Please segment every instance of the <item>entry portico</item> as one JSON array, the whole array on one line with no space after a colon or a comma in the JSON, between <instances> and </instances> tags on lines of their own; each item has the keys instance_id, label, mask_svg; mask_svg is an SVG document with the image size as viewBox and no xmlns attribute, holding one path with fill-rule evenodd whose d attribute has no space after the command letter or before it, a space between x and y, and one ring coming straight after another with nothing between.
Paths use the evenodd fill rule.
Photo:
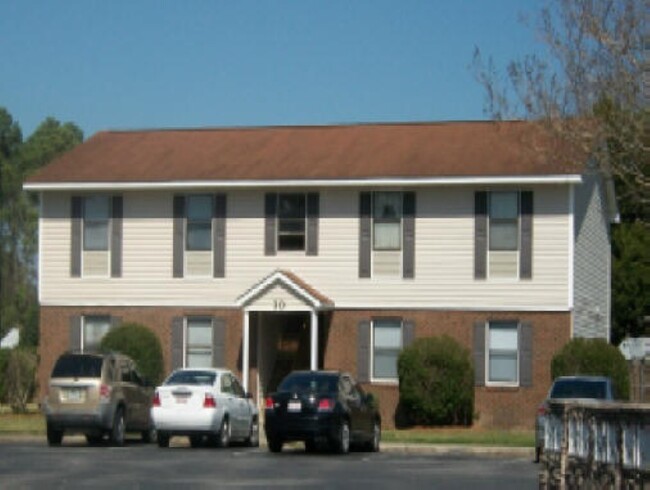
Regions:
<instances>
[{"instance_id":1,"label":"entry portico","mask_svg":"<svg viewBox=\"0 0 650 490\"><path fill-rule=\"evenodd\" d=\"M294 312L308 313L310 318L309 351L309 368L317 371L319 364L318 348L319 328L319 312L331 310L334 306L333 302L290 271L282 270L277 270L263 279L238 298L237 305L243 312L242 357L242 377L245 391L249 389L251 327L251 313L284 314ZM258 323L264 317L257 315ZM261 328L261 324L256 327Z\"/></svg>"}]
</instances>

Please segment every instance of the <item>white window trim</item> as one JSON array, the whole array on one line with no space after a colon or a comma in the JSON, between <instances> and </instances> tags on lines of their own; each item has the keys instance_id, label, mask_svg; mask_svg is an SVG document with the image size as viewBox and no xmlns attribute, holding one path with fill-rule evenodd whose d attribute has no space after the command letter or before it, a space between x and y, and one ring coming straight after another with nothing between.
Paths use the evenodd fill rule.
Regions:
<instances>
[{"instance_id":1,"label":"white window trim","mask_svg":"<svg viewBox=\"0 0 650 490\"><path fill-rule=\"evenodd\" d=\"M517 388L521 386L520 365L520 346L521 326L520 322L516 322L517 342L516 374L516 381L514 382L491 381L489 368L490 358L490 321L487 321L485 325L486 332L485 339L485 385L488 387L500 387ZM500 320L494 320L495 323L503 322Z\"/></svg>"},{"instance_id":2,"label":"white window trim","mask_svg":"<svg viewBox=\"0 0 650 490\"><path fill-rule=\"evenodd\" d=\"M399 377L391 378L378 378L374 377L374 333L375 319L372 319L370 323L370 362L369 371L370 369L370 383L378 385L387 385L394 386L399 384ZM400 354L403 349L403 334L404 322L402 318L399 318L400 322ZM385 317L385 319L399 319L396 317ZM378 320L383 319L378 317Z\"/></svg>"}]
</instances>

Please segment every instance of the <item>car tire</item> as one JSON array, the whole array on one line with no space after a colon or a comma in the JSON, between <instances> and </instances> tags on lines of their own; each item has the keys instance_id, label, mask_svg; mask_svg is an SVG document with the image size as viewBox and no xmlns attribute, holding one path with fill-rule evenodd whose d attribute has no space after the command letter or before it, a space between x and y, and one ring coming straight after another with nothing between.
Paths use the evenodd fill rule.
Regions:
<instances>
[{"instance_id":1,"label":"car tire","mask_svg":"<svg viewBox=\"0 0 650 490\"><path fill-rule=\"evenodd\" d=\"M350 429L349 424L347 420L343 420L340 425L338 433L336 438L332 442L332 446L335 452L339 454L347 454L350 449Z\"/></svg>"},{"instance_id":2,"label":"car tire","mask_svg":"<svg viewBox=\"0 0 650 490\"><path fill-rule=\"evenodd\" d=\"M313 440L306 440L304 444L305 444L305 451L308 453L313 453L317 451L318 447L315 441Z\"/></svg>"},{"instance_id":3,"label":"car tire","mask_svg":"<svg viewBox=\"0 0 650 490\"><path fill-rule=\"evenodd\" d=\"M228 418L224 416L222 420L221 426L219 431L217 443L218 447L225 448L229 446L231 437L231 428Z\"/></svg>"},{"instance_id":4,"label":"car tire","mask_svg":"<svg viewBox=\"0 0 650 490\"><path fill-rule=\"evenodd\" d=\"M110 438L112 444L116 446L123 446L125 438L125 423L124 410L119 407L115 414L113 425L111 429Z\"/></svg>"},{"instance_id":5,"label":"car tire","mask_svg":"<svg viewBox=\"0 0 650 490\"><path fill-rule=\"evenodd\" d=\"M251 422L250 428L249 430L249 434L245 442L248 447L259 447L259 423L257 418L254 418Z\"/></svg>"},{"instance_id":6,"label":"car tire","mask_svg":"<svg viewBox=\"0 0 650 490\"><path fill-rule=\"evenodd\" d=\"M168 433L162 432L158 432L157 435L157 443L160 448L168 448L169 446L170 440L170 436Z\"/></svg>"},{"instance_id":7,"label":"car tire","mask_svg":"<svg viewBox=\"0 0 650 490\"><path fill-rule=\"evenodd\" d=\"M148 429L141 432L142 442L145 443L150 443L155 442L156 438L156 432L154 427Z\"/></svg>"},{"instance_id":8,"label":"car tire","mask_svg":"<svg viewBox=\"0 0 650 490\"><path fill-rule=\"evenodd\" d=\"M63 435L63 431L55 429L49 424L47 424L47 441L50 446L60 446L62 441Z\"/></svg>"},{"instance_id":9,"label":"car tire","mask_svg":"<svg viewBox=\"0 0 650 490\"><path fill-rule=\"evenodd\" d=\"M367 443L367 450L371 452L380 452L381 428L380 422L376 420L373 423L373 431L371 440Z\"/></svg>"},{"instance_id":10,"label":"car tire","mask_svg":"<svg viewBox=\"0 0 650 490\"><path fill-rule=\"evenodd\" d=\"M535 451L535 458L534 462L537 463L539 463L541 458L542 450L542 448L538 446L536 446Z\"/></svg>"},{"instance_id":11,"label":"car tire","mask_svg":"<svg viewBox=\"0 0 650 490\"><path fill-rule=\"evenodd\" d=\"M281 439L277 438L268 438L267 441L269 451L275 453L280 453L282 450L283 442Z\"/></svg>"}]
</instances>

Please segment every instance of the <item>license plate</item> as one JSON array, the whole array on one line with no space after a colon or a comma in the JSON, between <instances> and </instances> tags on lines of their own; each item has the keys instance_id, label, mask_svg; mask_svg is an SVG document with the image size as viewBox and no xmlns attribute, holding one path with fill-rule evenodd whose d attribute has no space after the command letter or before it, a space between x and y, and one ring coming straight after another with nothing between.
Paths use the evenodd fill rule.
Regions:
<instances>
[{"instance_id":1,"label":"license plate","mask_svg":"<svg viewBox=\"0 0 650 490\"><path fill-rule=\"evenodd\" d=\"M176 396L175 398L175 402L178 404L187 404L188 397L180 396Z\"/></svg>"},{"instance_id":2,"label":"license plate","mask_svg":"<svg viewBox=\"0 0 650 490\"><path fill-rule=\"evenodd\" d=\"M70 403L83 403L85 396L85 389L73 388L71 389L67 389L63 390L62 395L62 401Z\"/></svg>"},{"instance_id":3,"label":"license plate","mask_svg":"<svg viewBox=\"0 0 650 490\"><path fill-rule=\"evenodd\" d=\"M300 401L289 401L287 406L287 410L290 412L300 412L302 407Z\"/></svg>"}]
</instances>

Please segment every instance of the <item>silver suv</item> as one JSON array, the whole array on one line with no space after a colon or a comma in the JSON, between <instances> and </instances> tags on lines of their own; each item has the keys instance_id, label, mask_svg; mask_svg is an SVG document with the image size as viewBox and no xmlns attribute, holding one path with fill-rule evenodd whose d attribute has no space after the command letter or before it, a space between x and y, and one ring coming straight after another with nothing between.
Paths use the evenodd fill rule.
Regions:
<instances>
[{"instance_id":1,"label":"silver suv","mask_svg":"<svg viewBox=\"0 0 650 490\"><path fill-rule=\"evenodd\" d=\"M153 387L144 381L138 372L132 359L124 355L114 353L106 354L91 354L67 353L59 357L53 369L49 382L49 389L43 406L47 425L47 440L50 445L60 445L63 437L64 433L84 433L89 444L100 443L107 434L113 445L123 445L126 432L141 432L143 441L149 442L154 433L150 415L153 391Z\"/></svg>"}]
</instances>

